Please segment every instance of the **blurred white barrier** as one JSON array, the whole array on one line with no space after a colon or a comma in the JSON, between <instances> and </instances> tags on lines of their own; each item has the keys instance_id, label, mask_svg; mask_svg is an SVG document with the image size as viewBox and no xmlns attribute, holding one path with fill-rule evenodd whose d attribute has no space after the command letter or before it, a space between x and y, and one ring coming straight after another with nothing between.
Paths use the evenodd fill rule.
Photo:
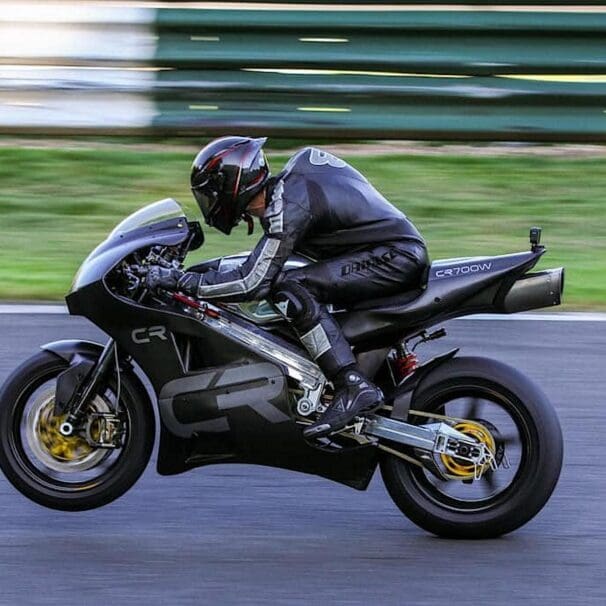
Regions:
<instances>
[{"instance_id":1,"label":"blurred white barrier","mask_svg":"<svg viewBox=\"0 0 606 606\"><path fill-rule=\"evenodd\" d=\"M116 92L145 93L153 90L157 68L139 67L127 67L119 68L111 66L107 67L95 66L34 66L14 65L8 66L0 64L0 92L5 91L29 91L62 90L69 91L88 90L92 91L99 90Z\"/></svg>"},{"instance_id":2,"label":"blurred white barrier","mask_svg":"<svg viewBox=\"0 0 606 606\"><path fill-rule=\"evenodd\" d=\"M155 54L157 38L154 32L155 13L154 9L114 5L110 6L73 3L2 2L0 6L0 128L97 128L110 126L114 128L144 128L150 125L154 115L154 103L146 94L153 87L154 73L145 65Z\"/></svg>"},{"instance_id":3,"label":"blurred white barrier","mask_svg":"<svg viewBox=\"0 0 606 606\"><path fill-rule=\"evenodd\" d=\"M134 2L125 2L121 5L114 3L100 1L96 3L86 2L54 2L10 1L1 0L0 5L0 21L7 22L61 24L131 24L148 25L155 20L155 10L141 5L135 6Z\"/></svg>"},{"instance_id":4,"label":"blurred white barrier","mask_svg":"<svg viewBox=\"0 0 606 606\"><path fill-rule=\"evenodd\" d=\"M60 62L81 61L144 61L153 57L156 43L156 36L146 26L116 25L109 27L102 25L74 24L52 24L0 22L0 55L4 61L12 61L23 62L28 60Z\"/></svg>"},{"instance_id":5,"label":"blurred white barrier","mask_svg":"<svg viewBox=\"0 0 606 606\"><path fill-rule=\"evenodd\" d=\"M73 92L68 91L26 92L0 92L0 125L8 128L13 127L21 129L34 128L72 128L84 130L98 128L112 129L131 128L145 128L150 125L155 114L153 101L144 95L104 92Z\"/></svg>"}]
</instances>

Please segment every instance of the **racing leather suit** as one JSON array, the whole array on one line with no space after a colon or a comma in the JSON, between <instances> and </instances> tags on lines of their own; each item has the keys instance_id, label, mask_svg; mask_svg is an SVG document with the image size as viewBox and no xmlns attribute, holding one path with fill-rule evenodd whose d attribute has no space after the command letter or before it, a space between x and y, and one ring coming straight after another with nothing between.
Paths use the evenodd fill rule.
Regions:
<instances>
[{"instance_id":1,"label":"racing leather suit","mask_svg":"<svg viewBox=\"0 0 606 606\"><path fill-rule=\"evenodd\" d=\"M230 302L268 298L293 325L303 344L331 381L345 369L355 366L355 358L336 321L327 310L326 304L333 303L343 306L373 298L391 295L418 287L428 264L425 242L408 218L393 206L356 170L341 159L315 148L305 148L291 158L281 173L268 182L265 213L260 222L265 233L245 262L238 268L223 272L212 270L198 276L198 298ZM299 269L281 271L284 264L293 251L306 256L316 262Z\"/></svg>"}]
</instances>

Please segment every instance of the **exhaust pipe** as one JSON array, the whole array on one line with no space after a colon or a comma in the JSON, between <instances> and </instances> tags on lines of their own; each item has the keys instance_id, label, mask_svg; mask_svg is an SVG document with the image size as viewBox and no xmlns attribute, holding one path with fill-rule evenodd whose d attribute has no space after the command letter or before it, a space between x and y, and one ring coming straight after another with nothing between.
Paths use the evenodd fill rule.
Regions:
<instances>
[{"instance_id":1,"label":"exhaust pipe","mask_svg":"<svg viewBox=\"0 0 606 606\"><path fill-rule=\"evenodd\" d=\"M515 281L503 300L503 312L508 313L513 313L551 306L560 304L564 286L564 268L556 268L527 274Z\"/></svg>"}]
</instances>

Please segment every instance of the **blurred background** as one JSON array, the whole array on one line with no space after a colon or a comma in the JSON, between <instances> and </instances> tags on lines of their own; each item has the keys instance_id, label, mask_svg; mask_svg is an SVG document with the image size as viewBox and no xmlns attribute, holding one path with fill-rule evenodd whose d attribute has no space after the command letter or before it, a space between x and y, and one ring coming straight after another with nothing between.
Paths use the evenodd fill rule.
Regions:
<instances>
[{"instance_id":1,"label":"blurred background","mask_svg":"<svg viewBox=\"0 0 606 606\"><path fill-rule=\"evenodd\" d=\"M64 295L81 260L123 216L156 199L175 197L197 215L188 190L189 168L195 152L213 137L226 134L266 135L274 173L298 147L314 144L339 154L365 173L383 194L410 216L427 238L432 258L506 253L527 248L528 227L541 224L548 251L545 265L567 265L566 306L577 309L606 308L606 147L606 11L602 3L485 3L413 2L322 4L300 1L296 3L104 2L0 2L0 299L58 300ZM255 241L239 229L231 238L208 233L208 243L197 255L200 259L251 248Z\"/></svg>"}]
</instances>

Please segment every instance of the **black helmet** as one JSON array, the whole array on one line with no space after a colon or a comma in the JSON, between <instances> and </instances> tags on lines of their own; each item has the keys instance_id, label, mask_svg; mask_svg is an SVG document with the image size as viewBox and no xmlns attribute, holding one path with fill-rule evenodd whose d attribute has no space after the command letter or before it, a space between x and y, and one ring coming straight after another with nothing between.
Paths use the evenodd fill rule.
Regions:
<instances>
[{"instance_id":1,"label":"black helmet","mask_svg":"<svg viewBox=\"0 0 606 606\"><path fill-rule=\"evenodd\" d=\"M252 199L265 185L270 175L268 165L262 147L267 138L253 138L230 136L220 138L210 143L200 151L194 160L190 179L192 192L208 225L215 227L228 235L245 214L245 209Z\"/></svg>"}]
</instances>

